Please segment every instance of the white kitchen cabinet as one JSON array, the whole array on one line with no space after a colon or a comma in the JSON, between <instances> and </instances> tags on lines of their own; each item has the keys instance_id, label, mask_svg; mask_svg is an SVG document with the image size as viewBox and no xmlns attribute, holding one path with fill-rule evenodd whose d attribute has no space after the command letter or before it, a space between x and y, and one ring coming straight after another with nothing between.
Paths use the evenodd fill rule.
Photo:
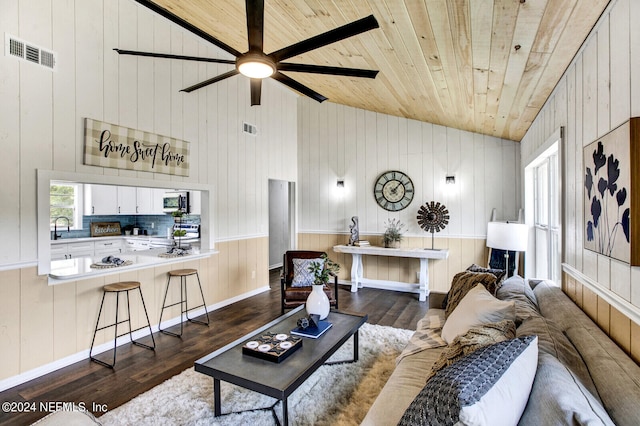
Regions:
<instances>
[{"instance_id":1,"label":"white kitchen cabinet","mask_svg":"<svg viewBox=\"0 0 640 426\"><path fill-rule=\"evenodd\" d=\"M163 209L163 196L166 190L155 188L136 188L136 194L137 204L136 213L140 214L157 215L164 214Z\"/></svg>"},{"instance_id":2,"label":"white kitchen cabinet","mask_svg":"<svg viewBox=\"0 0 640 426\"><path fill-rule=\"evenodd\" d=\"M109 240L107 241L97 241L94 243L95 247L95 257L103 257L109 255L117 255L123 252L123 240Z\"/></svg>"},{"instance_id":3,"label":"white kitchen cabinet","mask_svg":"<svg viewBox=\"0 0 640 426\"><path fill-rule=\"evenodd\" d=\"M190 214L194 214L199 215L201 214L202 207L201 198L201 192L199 191L191 191L189 192Z\"/></svg>"},{"instance_id":4,"label":"white kitchen cabinet","mask_svg":"<svg viewBox=\"0 0 640 426\"><path fill-rule=\"evenodd\" d=\"M51 260L58 260L85 257L94 257L94 244L91 240L86 242L64 243L51 244Z\"/></svg>"},{"instance_id":5,"label":"white kitchen cabinet","mask_svg":"<svg viewBox=\"0 0 640 426\"><path fill-rule=\"evenodd\" d=\"M68 249L68 244L51 244L51 251L50 249L51 256L51 260L61 260L66 259L68 258L68 254L67 247Z\"/></svg>"},{"instance_id":6,"label":"white kitchen cabinet","mask_svg":"<svg viewBox=\"0 0 640 426\"><path fill-rule=\"evenodd\" d=\"M83 257L89 257L94 256L94 243L90 241L85 242L68 243L68 248L67 250L70 258Z\"/></svg>"},{"instance_id":7,"label":"white kitchen cabinet","mask_svg":"<svg viewBox=\"0 0 640 426\"><path fill-rule=\"evenodd\" d=\"M85 185L85 215L114 215L118 213L118 187L110 185Z\"/></svg>"},{"instance_id":8,"label":"white kitchen cabinet","mask_svg":"<svg viewBox=\"0 0 640 426\"><path fill-rule=\"evenodd\" d=\"M126 240L125 251L136 251L149 250L152 248L149 239L134 238Z\"/></svg>"},{"instance_id":9,"label":"white kitchen cabinet","mask_svg":"<svg viewBox=\"0 0 640 426\"><path fill-rule=\"evenodd\" d=\"M137 188L133 187L119 186L117 189L118 211L116 212L119 214L137 214L137 200L136 202L137 194Z\"/></svg>"}]
</instances>

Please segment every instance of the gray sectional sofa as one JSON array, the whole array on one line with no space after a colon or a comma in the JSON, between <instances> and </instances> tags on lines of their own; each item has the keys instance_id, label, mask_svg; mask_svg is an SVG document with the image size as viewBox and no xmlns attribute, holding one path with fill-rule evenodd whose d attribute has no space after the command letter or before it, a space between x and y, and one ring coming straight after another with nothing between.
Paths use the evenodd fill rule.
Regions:
<instances>
[{"instance_id":1,"label":"gray sectional sofa","mask_svg":"<svg viewBox=\"0 0 640 426\"><path fill-rule=\"evenodd\" d=\"M558 287L543 281L526 283L521 277L511 277L498 288L495 295L500 300L514 300L516 315L516 336L538 335L538 365L526 405L519 421L521 425L608 424L640 426L640 367L623 351L579 308ZM362 425L396 425L402 420L406 425L405 411L422 391L433 364L437 362L446 345L419 350L410 342L390 378L370 409ZM424 319L419 322L415 338L426 331L439 333L444 322L444 310L438 306L430 308Z\"/></svg>"}]
</instances>

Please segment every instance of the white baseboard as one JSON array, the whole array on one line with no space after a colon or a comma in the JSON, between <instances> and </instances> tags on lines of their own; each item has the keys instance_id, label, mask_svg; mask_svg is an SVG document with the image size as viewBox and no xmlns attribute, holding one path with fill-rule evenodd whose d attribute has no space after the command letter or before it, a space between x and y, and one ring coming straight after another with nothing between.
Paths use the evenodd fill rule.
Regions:
<instances>
[{"instance_id":1,"label":"white baseboard","mask_svg":"<svg viewBox=\"0 0 640 426\"><path fill-rule=\"evenodd\" d=\"M55 361L6 379L0 380L0 392L4 391L13 387L19 385L75 363L89 359L89 349L87 349ZM270 291L270 286L265 286L206 307L210 313L223 307L266 291ZM94 347L93 354L95 355L113 349L114 343L112 340ZM132 333L132 338L136 340L149 335L149 329L145 328ZM180 316L162 322L162 329L179 324ZM116 342L116 347L131 342L127 334L118 338ZM190 316L197 316L205 314L204 307L189 312ZM158 332L158 325L153 325L151 329L153 333Z\"/></svg>"}]
</instances>

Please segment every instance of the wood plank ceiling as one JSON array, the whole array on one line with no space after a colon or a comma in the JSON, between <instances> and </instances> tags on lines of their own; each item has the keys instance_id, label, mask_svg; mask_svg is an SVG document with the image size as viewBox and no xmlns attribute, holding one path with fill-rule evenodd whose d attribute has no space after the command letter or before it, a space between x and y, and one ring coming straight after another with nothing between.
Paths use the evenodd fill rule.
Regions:
<instances>
[{"instance_id":1,"label":"wood plank ceiling","mask_svg":"<svg viewBox=\"0 0 640 426\"><path fill-rule=\"evenodd\" d=\"M603 0L265 0L265 21L264 50L268 53L371 14L379 21L380 28L293 58L288 62L381 70L375 80L300 73L287 74L328 98L331 102L513 140L520 141L609 1ZM153 0L153 2L241 52L247 51L245 0ZM235 59L222 52L220 58Z\"/></svg>"}]
</instances>

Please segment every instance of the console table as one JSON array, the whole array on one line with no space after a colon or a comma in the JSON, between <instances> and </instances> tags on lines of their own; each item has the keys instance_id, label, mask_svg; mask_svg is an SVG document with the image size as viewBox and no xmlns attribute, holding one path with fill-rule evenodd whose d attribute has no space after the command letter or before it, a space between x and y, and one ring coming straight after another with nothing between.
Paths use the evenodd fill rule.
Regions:
<instances>
[{"instance_id":1,"label":"console table","mask_svg":"<svg viewBox=\"0 0 640 426\"><path fill-rule=\"evenodd\" d=\"M341 253L350 253L352 257L351 280L351 292L357 292L357 289L364 286L378 288L415 292L419 294L419 301L425 301L429 293L428 259L447 259L450 252L446 249L437 250L418 248L387 248L371 246L365 247L341 245L333 246L334 252ZM406 283L400 282L369 279L363 277L363 255L386 256L393 257L416 258L420 260L419 284Z\"/></svg>"}]
</instances>

